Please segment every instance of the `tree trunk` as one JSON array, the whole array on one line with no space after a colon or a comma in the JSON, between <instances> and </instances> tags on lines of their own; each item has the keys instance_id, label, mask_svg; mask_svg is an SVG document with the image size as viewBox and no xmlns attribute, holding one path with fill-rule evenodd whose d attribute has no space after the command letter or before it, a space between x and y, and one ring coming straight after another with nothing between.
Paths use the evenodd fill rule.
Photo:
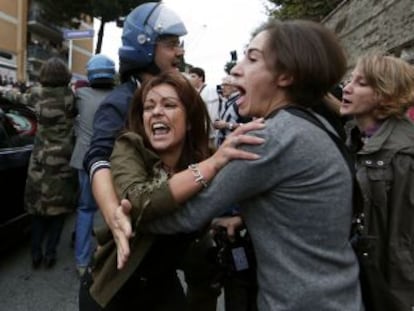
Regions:
<instances>
[{"instance_id":1,"label":"tree trunk","mask_svg":"<svg viewBox=\"0 0 414 311\"><path fill-rule=\"evenodd\" d=\"M97 43L95 51L95 54L99 54L101 53L103 37L104 33L104 27L106 22L103 20L101 20L101 24L98 32Z\"/></svg>"}]
</instances>

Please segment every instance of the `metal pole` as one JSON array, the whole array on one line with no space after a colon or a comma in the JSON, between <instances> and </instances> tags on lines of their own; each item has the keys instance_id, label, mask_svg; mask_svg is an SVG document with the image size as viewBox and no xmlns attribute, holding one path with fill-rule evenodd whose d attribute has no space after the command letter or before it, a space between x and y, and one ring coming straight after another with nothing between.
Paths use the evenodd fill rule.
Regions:
<instances>
[{"instance_id":1,"label":"metal pole","mask_svg":"<svg viewBox=\"0 0 414 311\"><path fill-rule=\"evenodd\" d=\"M73 40L70 39L69 42L69 47L68 62L68 66L69 70L72 70L72 56L73 44Z\"/></svg>"}]
</instances>

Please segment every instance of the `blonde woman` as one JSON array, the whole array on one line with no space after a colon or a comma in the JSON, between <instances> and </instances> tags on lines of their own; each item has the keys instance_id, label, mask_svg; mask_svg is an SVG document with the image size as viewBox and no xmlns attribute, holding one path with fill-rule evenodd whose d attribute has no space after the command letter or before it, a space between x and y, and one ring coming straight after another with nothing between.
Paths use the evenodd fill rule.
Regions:
<instances>
[{"instance_id":1,"label":"blonde woman","mask_svg":"<svg viewBox=\"0 0 414 311\"><path fill-rule=\"evenodd\" d=\"M357 163L357 178L364 196L365 234L369 236L366 247L363 251L365 255L363 264L368 263L370 270L375 277L371 289L373 305L366 305L367 310L411 310L414 305L414 183L414 125L406 116L407 109L414 101L414 68L401 59L377 54L365 56L359 59L349 81L343 89L343 100L340 111L344 115L353 116L356 124L349 135L349 144L356 153Z\"/></svg>"}]
</instances>

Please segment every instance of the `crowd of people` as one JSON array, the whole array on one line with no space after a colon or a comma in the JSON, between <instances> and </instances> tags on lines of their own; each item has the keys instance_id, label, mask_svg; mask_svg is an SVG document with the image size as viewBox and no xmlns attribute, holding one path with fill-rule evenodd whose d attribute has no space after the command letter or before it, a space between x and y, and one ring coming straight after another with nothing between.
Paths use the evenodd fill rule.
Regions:
<instances>
[{"instance_id":1,"label":"crowd of people","mask_svg":"<svg viewBox=\"0 0 414 311\"><path fill-rule=\"evenodd\" d=\"M185 75L178 70L184 51L179 39L188 32L181 18L163 3L145 3L134 9L125 20L119 52L120 85L115 85L115 64L109 57L97 54L86 64L87 80L72 87L70 70L62 60L52 57L41 67L39 87L31 97L38 121L34 147L29 164L24 203L32 218L32 266L37 270L42 264L51 269L58 259L58 245L66 215L77 210L75 233L75 265L80 277L79 310L216 310L218 296L224 288L226 310L248 311L261 310L390 310L401 311L414 309L414 196L414 124L407 113L414 103L414 67L399 58L379 53L361 55L349 78L345 77L347 66L346 54L335 34L319 23L301 20L265 22L254 31L244 56L221 81L222 94L206 83L205 70L195 66ZM106 222L104 227L94 229L93 219L98 209ZM186 289L178 277L177 270L183 271ZM341 84L337 98L329 94Z\"/></svg>"}]
</instances>

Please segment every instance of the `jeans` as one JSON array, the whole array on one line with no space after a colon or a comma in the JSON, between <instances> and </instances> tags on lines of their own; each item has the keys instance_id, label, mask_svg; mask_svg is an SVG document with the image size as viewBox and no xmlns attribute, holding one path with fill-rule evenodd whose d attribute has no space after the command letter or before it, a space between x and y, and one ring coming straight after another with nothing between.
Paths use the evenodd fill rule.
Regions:
<instances>
[{"instance_id":1,"label":"jeans","mask_svg":"<svg viewBox=\"0 0 414 311\"><path fill-rule=\"evenodd\" d=\"M95 212L97 211L97 206L91 190L91 187L88 176L84 170L79 170L78 172L80 193L79 198L77 214L76 227L75 254L77 267L85 267L87 266L92 255L92 232Z\"/></svg>"}]
</instances>

